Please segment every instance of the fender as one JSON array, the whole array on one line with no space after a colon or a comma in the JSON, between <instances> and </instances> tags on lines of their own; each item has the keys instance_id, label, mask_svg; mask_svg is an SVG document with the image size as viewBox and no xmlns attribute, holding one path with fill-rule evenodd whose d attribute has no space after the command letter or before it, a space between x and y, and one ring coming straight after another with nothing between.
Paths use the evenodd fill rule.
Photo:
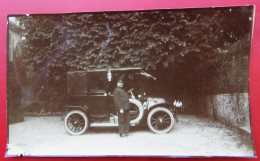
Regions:
<instances>
[{"instance_id":1,"label":"fender","mask_svg":"<svg viewBox=\"0 0 260 161\"><path fill-rule=\"evenodd\" d=\"M168 109L174 114L175 112L175 108L172 104L165 102L167 103L159 103L152 106L148 107L148 111L150 111L146 114L148 115L148 113L152 110L157 107L164 107Z\"/></svg>"},{"instance_id":2,"label":"fender","mask_svg":"<svg viewBox=\"0 0 260 161\"><path fill-rule=\"evenodd\" d=\"M139 111L139 114L137 118L133 120L130 121L130 124L133 125L140 124L138 123L142 120L144 113L144 109L141 102L140 101L136 99L130 98L129 101L130 103L134 104L138 107Z\"/></svg>"},{"instance_id":3,"label":"fender","mask_svg":"<svg viewBox=\"0 0 260 161\"><path fill-rule=\"evenodd\" d=\"M169 103L165 102L167 103L161 103L155 104L151 106L148 105L148 109L149 111L157 107L161 107L160 106L170 109L172 108L173 110L174 106Z\"/></svg>"}]
</instances>

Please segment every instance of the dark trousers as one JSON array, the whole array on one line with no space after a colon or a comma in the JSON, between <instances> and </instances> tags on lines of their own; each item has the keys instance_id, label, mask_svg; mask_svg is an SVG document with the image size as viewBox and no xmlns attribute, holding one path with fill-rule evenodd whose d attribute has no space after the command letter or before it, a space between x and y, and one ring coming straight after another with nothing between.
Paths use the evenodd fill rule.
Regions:
<instances>
[{"instance_id":1,"label":"dark trousers","mask_svg":"<svg viewBox=\"0 0 260 161\"><path fill-rule=\"evenodd\" d=\"M124 113L120 113L118 110L118 118L119 130L119 134L128 134L130 125L130 117L129 110L124 110Z\"/></svg>"}]
</instances>

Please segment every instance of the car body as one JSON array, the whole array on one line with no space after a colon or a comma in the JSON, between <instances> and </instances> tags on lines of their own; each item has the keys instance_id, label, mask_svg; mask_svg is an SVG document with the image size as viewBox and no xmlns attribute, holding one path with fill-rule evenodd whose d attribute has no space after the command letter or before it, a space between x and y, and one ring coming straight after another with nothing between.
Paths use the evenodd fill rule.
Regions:
<instances>
[{"instance_id":1,"label":"car body","mask_svg":"<svg viewBox=\"0 0 260 161\"><path fill-rule=\"evenodd\" d=\"M79 135L85 133L89 127L100 126L118 126L118 120L117 111L114 105L113 98L113 91L116 87L116 79L122 76L127 83L125 83L124 87L129 95L131 126L136 126L142 124L147 124L150 130L155 133L167 133L172 129L175 120L174 117L175 106L171 103L167 103L165 99L157 97L150 97L146 95L145 91L142 90L142 86L147 83L147 80L156 80L156 78L145 72L140 68L134 68L100 69L89 69L86 71L73 71L67 73L67 87L68 95L65 107L68 111L63 122L68 133L72 135Z\"/></svg>"}]
</instances>

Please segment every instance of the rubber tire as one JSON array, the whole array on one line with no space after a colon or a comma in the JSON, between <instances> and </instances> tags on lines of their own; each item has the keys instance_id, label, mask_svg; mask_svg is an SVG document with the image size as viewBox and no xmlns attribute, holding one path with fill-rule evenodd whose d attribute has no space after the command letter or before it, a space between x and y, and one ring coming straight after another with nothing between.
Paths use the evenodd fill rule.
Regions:
<instances>
[{"instance_id":1,"label":"rubber tire","mask_svg":"<svg viewBox=\"0 0 260 161\"><path fill-rule=\"evenodd\" d=\"M89 121L87 116L83 111L79 110L74 110L70 112L66 115L66 116L64 120L64 123L66 131L70 134L75 136L80 135L86 132L89 126ZM68 128L67 124L68 118L73 114L78 114L82 116L85 121L85 125L83 129L81 129L83 130L77 133L72 131Z\"/></svg>"},{"instance_id":2,"label":"rubber tire","mask_svg":"<svg viewBox=\"0 0 260 161\"><path fill-rule=\"evenodd\" d=\"M162 134L167 133L173 128L174 122L174 117L170 110L166 109L168 108L162 107L157 107L155 108L149 112L147 119L147 124L150 130L155 133L158 134ZM167 113L170 117L171 119L171 123L169 127L163 130L158 130L154 128L153 127L151 123L151 118L156 112L160 112L158 111L163 111Z\"/></svg>"}]
</instances>

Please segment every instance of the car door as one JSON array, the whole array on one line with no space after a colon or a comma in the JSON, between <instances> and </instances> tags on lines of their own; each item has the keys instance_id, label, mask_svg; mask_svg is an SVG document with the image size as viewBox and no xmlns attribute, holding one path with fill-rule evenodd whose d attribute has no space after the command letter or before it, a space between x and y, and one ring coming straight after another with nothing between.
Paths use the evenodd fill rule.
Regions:
<instances>
[{"instance_id":1,"label":"car door","mask_svg":"<svg viewBox=\"0 0 260 161\"><path fill-rule=\"evenodd\" d=\"M88 95L87 99L89 110L92 116L93 115L107 117L107 119L109 119L109 115L113 112L113 102L111 98L107 92L107 85L108 81L107 79L106 72L102 71L104 72L92 72L88 73Z\"/></svg>"}]
</instances>

